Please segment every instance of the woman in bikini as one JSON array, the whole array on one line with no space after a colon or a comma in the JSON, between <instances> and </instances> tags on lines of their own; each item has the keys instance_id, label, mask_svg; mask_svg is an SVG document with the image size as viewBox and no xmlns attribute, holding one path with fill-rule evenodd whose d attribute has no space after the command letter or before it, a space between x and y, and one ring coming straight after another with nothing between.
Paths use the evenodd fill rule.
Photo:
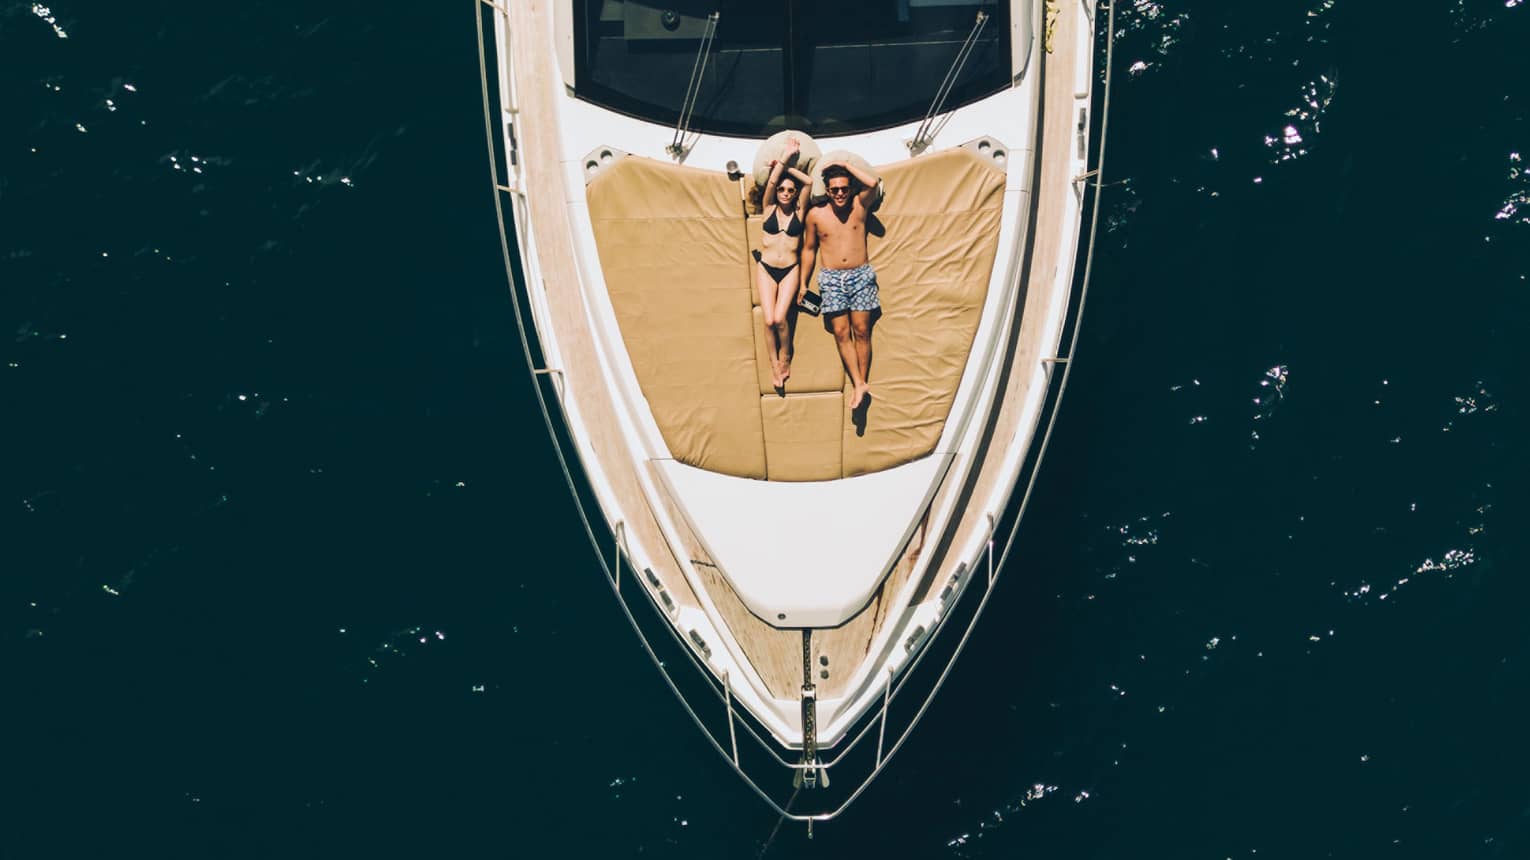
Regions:
<instances>
[{"instance_id":1,"label":"woman in bikini","mask_svg":"<svg viewBox=\"0 0 1530 860\"><path fill-rule=\"evenodd\" d=\"M787 165L798 155L800 147L795 138L787 138L782 160L773 161L762 199L765 217L759 251L752 252L757 265L755 278L759 294L767 352L772 362L772 386L782 390L789 376L793 350L788 314L798 293L799 257L802 241L807 195L804 190L811 186L811 177L795 167Z\"/></svg>"}]
</instances>

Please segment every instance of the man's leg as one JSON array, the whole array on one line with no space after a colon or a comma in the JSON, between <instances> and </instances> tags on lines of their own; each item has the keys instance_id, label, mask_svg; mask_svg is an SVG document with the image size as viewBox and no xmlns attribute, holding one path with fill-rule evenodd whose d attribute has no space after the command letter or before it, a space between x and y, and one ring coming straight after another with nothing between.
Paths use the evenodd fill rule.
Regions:
<instances>
[{"instance_id":1,"label":"man's leg","mask_svg":"<svg viewBox=\"0 0 1530 860\"><path fill-rule=\"evenodd\" d=\"M850 407L853 409L858 407L865 388L865 379L861 372L856 345L853 340L850 314L840 313L830 318L830 323L842 361L852 381L853 391Z\"/></svg>"},{"instance_id":2,"label":"man's leg","mask_svg":"<svg viewBox=\"0 0 1530 860\"><path fill-rule=\"evenodd\" d=\"M854 349L858 374L852 374L852 379L859 376L856 394L852 396L851 408L857 408L869 393L869 370L872 356L871 335L873 313L869 311L852 311L848 314L850 326L854 340Z\"/></svg>"}]
</instances>

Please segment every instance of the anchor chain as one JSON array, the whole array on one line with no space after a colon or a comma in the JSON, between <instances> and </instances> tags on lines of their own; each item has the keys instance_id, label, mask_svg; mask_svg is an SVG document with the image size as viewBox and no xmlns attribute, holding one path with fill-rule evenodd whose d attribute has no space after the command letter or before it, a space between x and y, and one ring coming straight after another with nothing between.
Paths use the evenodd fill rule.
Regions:
<instances>
[{"instance_id":1,"label":"anchor chain","mask_svg":"<svg viewBox=\"0 0 1530 860\"><path fill-rule=\"evenodd\" d=\"M812 678L811 630L803 629L802 634L802 658L803 680L801 699L801 722L803 735L802 758L794 776L793 785L797 788L812 788L817 786L819 778L822 777L824 787L828 787L829 783L827 772L819 762L816 735L816 688Z\"/></svg>"}]
</instances>

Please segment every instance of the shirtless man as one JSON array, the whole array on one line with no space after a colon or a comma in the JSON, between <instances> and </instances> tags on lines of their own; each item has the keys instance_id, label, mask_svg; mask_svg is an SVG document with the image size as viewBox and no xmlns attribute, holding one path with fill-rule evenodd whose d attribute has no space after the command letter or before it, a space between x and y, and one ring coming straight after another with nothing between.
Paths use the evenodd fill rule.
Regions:
<instances>
[{"instance_id":1,"label":"shirtless man","mask_svg":"<svg viewBox=\"0 0 1530 860\"><path fill-rule=\"evenodd\" d=\"M876 276L868 261L866 220L878 190L876 179L847 161L826 162L822 171L830 205L813 208L808 212L800 265L799 298L811 282L816 260L821 257L824 264L819 276L823 314L829 321L840 355L854 387L849 406L854 411L869 398L868 374L872 356L871 335L874 312L880 308Z\"/></svg>"}]
</instances>

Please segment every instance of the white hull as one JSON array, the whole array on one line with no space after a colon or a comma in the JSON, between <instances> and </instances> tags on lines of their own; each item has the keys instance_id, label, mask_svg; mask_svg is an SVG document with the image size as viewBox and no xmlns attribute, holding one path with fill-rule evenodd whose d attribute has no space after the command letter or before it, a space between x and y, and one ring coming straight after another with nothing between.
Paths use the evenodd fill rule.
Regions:
<instances>
[{"instance_id":1,"label":"white hull","mask_svg":"<svg viewBox=\"0 0 1530 860\"><path fill-rule=\"evenodd\" d=\"M985 139L1007 148L998 249L967 363L932 455L881 472L823 482L784 483L718 475L675 461L645 397L605 284L585 190L590 155L604 149L662 160L675 130L611 112L573 97L566 41L571 38L565 5L515 0L480 19L491 22L501 104L490 111L501 152L515 154L496 183L509 201L542 374L574 446L576 477L586 482L600 510L594 525L620 589L642 589L726 700L726 730L707 729L718 749L739 763L737 732L756 727L782 748L800 750L805 742L803 695L776 676L794 671L796 634L807 628L825 642L848 638L874 592L881 613L848 651L862 654L850 667L837 655L834 682L813 698L816 748L827 750L870 736L871 721L975 578L985 603L994 573L996 526L1023 488L1060 391L1078 299L1075 265L1086 193L1093 86L1093 10L1079 3L1060 3L1050 27L1045 3L1015 0L1012 39L1024 66L1013 87L942 117L932 150ZM791 533L791 540L751 549L751 510L868 511L854 558L831 533ZM850 149L881 166L906 161L917 122L893 129L818 141L826 149ZM684 155L685 164L713 169L752 162L759 140L699 135ZM876 731L875 773L905 735L887 728L885 715ZM827 583L822 570L844 572ZM687 707L713 710L708 700Z\"/></svg>"}]
</instances>

